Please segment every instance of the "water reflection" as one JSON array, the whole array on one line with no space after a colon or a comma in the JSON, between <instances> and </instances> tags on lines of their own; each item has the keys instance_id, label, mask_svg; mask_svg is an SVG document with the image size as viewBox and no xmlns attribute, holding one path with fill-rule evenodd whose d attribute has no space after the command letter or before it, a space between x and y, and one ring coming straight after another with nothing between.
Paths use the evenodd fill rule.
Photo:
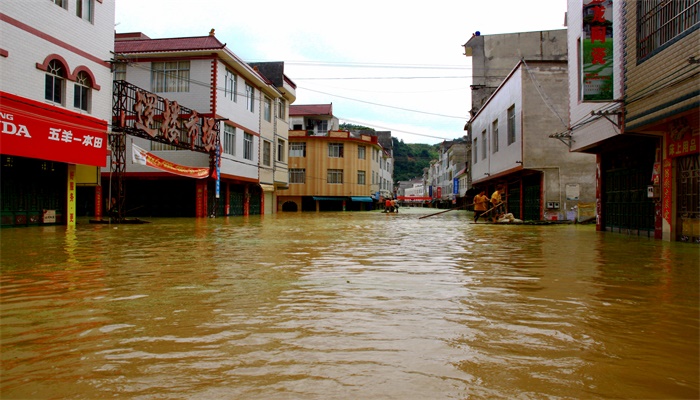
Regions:
<instances>
[{"instance_id":1,"label":"water reflection","mask_svg":"<svg viewBox=\"0 0 700 400\"><path fill-rule=\"evenodd\" d=\"M2 230L0 294L2 302L2 398L263 398L267 399L428 398L698 398L699 372L698 321L698 247L683 243L669 243L598 233L590 226L512 226L472 225L464 213L453 212L419 220L429 210L401 210L401 214L361 213L281 214L261 217L213 219L159 219L147 225L118 226L81 224L72 232L58 226Z\"/></svg>"}]
</instances>

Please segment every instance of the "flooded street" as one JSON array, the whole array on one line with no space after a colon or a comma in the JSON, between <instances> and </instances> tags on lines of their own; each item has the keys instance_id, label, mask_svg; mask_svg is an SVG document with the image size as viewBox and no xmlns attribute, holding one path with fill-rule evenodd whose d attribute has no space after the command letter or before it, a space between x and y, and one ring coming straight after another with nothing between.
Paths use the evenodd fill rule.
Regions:
<instances>
[{"instance_id":1,"label":"flooded street","mask_svg":"<svg viewBox=\"0 0 700 400\"><path fill-rule=\"evenodd\" d=\"M0 397L7 399L508 399L698 398L700 394L699 266L700 246L596 232L593 225L503 226L471 223L470 214L457 210L423 219L418 218L440 210L403 208L397 216L373 212L321 213L285 213L265 216L206 219L152 219L145 225L92 225L83 220L74 231L62 226L7 229L1 231L1 311L2 379Z\"/></svg>"}]
</instances>

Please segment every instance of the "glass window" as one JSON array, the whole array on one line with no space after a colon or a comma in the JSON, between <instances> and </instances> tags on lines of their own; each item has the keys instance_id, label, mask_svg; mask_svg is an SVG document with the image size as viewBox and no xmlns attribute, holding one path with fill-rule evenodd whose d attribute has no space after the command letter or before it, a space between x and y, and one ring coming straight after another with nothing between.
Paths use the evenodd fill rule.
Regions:
<instances>
[{"instance_id":1,"label":"glass window","mask_svg":"<svg viewBox=\"0 0 700 400\"><path fill-rule=\"evenodd\" d=\"M640 0L636 2L637 8L637 58L641 59L651 55L656 50L661 48L682 34L695 28L700 21L700 0L675 0L671 1L651 0Z\"/></svg>"},{"instance_id":2,"label":"glass window","mask_svg":"<svg viewBox=\"0 0 700 400\"><path fill-rule=\"evenodd\" d=\"M76 15L81 18L89 22L93 22L93 14L94 0L76 0Z\"/></svg>"},{"instance_id":3,"label":"glass window","mask_svg":"<svg viewBox=\"0 0 700 400\"><path fill-rule=\"evenodd\" d=\"M272 145L270 141L265 140L264 142L263 140L263 165L268 166L272 165L271 164L271 145Z\"/></svg>"},{"instance_id":4,"label":"glass window","mask_svg":"<svg viewBox=\"0 0 700 400\"><path fill-rule=\"evenodd\" d=\"M277 152L277 161L282 162L286 161L285 160L285 152L286 154L285 145L285 141L281 139L278 139Z\"/></svg>"},{"instance_id":5,"label":"glass window","mask_svg":"<svg viewBox=\"0 0 700 400\"><path fill-rule=\"evenodd\" d=\"M472 147L473 153L472 160L473 158L473 163L476 164L478 160L478 140L476 137L473 141L473 145Z\"/></svg>"},{"instance_id":6,"label":"glass window","mask_svg":"<svg viewBox=\"0 0 700 400\"><path fill-rule=\"evenodd\" d=\"M225 82L225 97L235 102L237 101L237 75L230 70L226 69Z\"/></svg>"},{"instance_id":7,"label":"glass window","mask_svg":"<svg viewBox=\"0 0 700 400\"><path fill-rule=\"evenodd\" d=\"M253 160L253 135L245 132L244 137L244 158L248 160Z\"/></svg>"},{"instance_id":8,"label":"glass window","mask_svg":"<svg viewBox=\"0 0 700 400\"><path fill-rule=\"evenodd\" d=\"M286 101L283 99L278 99L278 107L277 118L281 119L282 120L286 120Z\"/></svg>"},{"instance_id":9,"label":"glass window","mask_svg":"<svg viewBox=\"0 0 700 400\"><path fill-rule=\"evenodd\" d=\"M304 142L293 142L295 143L290 143L289 156L290 157L306 157L306 143Z\"/></svg>"},{"instance_id":10,"label":"glass window","mask_svg":"<svg viewBox=\"0 0 700 400\"><path fill-rule=\"evenodd\" d=\"M114 71L113 78L113 79L117 81L122 80L126 80L127 63L125 62L117 62L113 64Z\"/></svg>"},{"instance_id":11,"label":"glass window","mask_svg":"<svg viewBox=\"0 0 700 400\"><path fill-rule=\"evenodd\" d=\"M507 124L508 145L509 145L515 142L516 135L515 132L515 107L514 105L507 109L507 115L508 121L507 119L508 126Z\"/></svg>"},{"instance_id":12,"label":"glass window","mask_svg":"<svg viewBox=\"0 0 700 400\"><path fill-rule=\"evenodd\" d=\"M481 151L482 155L482 160L487 158L486 157L487 152L486 149L487 148L486 145L487 141L486 138L487 136L486 131L485 129L482 133L482 147Z\"/></svg>"},{"instance_id":13,"label":"glass window","mask_svg":"<svg viewBox=\"0 0 700 400\"><path fill-rule=\"evenodd\" d=\"M53 3L63 8L66 8L67 4L67 0L51 0Z\"/></svg>"},{"instance_id":14,"label":"glass window","mask_svg":"<svg viewBox=\"0 0 700 400\"><path fill-rule=\"evenodd\" d=\"M290 169L289 172L289 183L292 184L301 184L305 183L305 169Z\"/></svg>"},{"instance_id":15,"label":"glass window","mask_svg":"<svg viewBox=\"0 0 700 400\"><path fill-rule=\"evenodd\" d=\"M366 175L365 171L361 170L358 170L357 181L358 184L362 185L366 184Z\"/></svg>"},{"instance_id":16,"label":"glass window","mask_svg":"<svg viewBox=\"0 0 700 400\"><path fill-rule=\"evenodd\" d=\"M335 158L343 158L343 143L329 143L328 148L328 157Z\"/></svg>"},{"instance_id":17,"label":"glass window","mask_svg":"<svg viewBox=\"0 0 700 400\"><path fill-rule=\"evenodd\" d=\"M225 124L224 123L223 153L228 154L235 156L235 149L236 129L235 127Z\"/></svg>"},{"instance_id":18,"label":"glass window","mask_svg":"<svg viewBox=\"0 0 700 400\"><path fill-rule=\"evenodd\" d=\"M271 99L266 96L265 95L264 102L264 108L263 112L265 121L270 122L271 122L272 118L272 103Z\"/></svg>"},{"instance_id":19,"label":"glass window","mask_svg":"<svg viewBox=\"0 0 700 400\"><path fill-rule=\"evenodd\" d=\"M341 169L330 169L328 170L327 179L327 183L332 184L342 184L343 182L343 170Z\"/></svg>"},{"instance_id":20,"label":"glass window","mask_svg":"<svg viewBox=\"0 0 700 400\"><path fill-rule=\"evenodd\" d=\"M499 148L499 133L498 120L494 120L492 124L492 152L494 153L498 152Z\"/></svg>"},{"instance_id":21,"label":"glass window","mask_svg":"<svg viewBox=\"0 0 700 400\"><path fill-rule=\"evenodd\" d=\"M246 93L246 109L250 111L250 112L254 112L254 99L255 93L254 88L250 85L246 83L245 85Z\"/></svg>"},{"instance_id":22,"label":"glass window","mask_svg":"<svg viewBox=\"0 0 700 400\"><path fill-rule=\"evenodd\" d=\"M366 157L366 146L358 146L358 159L365 159Z\"/></svg>"},{"instance_id":23,"label":"glass window","mask_svg":"<svg viewBox=\"0 0 700 400\"><path fill-rule=\"evenodd\" d=\"M174 61L172 62L153 62L152 66L151 83L153 92L189 92L190 68L190 61Z\"/></svg>"},{"instance_id":24,"label":"glass window","mask_svg":"<svg viewBox=\"0 0 700 400\"><path fill-rule=\"evenodd\" d=\"M45 81L45 99L54 103L63 104L63 92L65 84L65 69L63 65L56 60L52 60L49 64L46 72Z\"/></svg>"},{"instance_id":25,"label":"glass window","mask_svg":"<svg viewBox=\"0 0 700 400\"><path fill-rule=\"evenodd\" d=\"M91 92L91 87L92 85L91 80L87 73L83 71L78 73L74 86L74 107L80 109L84 111L89 111L89 104Z\"/></svg>"}]
</instances>

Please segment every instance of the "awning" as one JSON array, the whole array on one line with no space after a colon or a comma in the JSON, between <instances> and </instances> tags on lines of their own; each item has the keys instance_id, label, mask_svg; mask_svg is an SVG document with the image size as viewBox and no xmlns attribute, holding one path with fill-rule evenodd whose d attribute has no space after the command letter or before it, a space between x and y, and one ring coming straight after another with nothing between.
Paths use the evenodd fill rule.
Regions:
<instances>
[{"instance_id":1,"label":"awning","mask_svg":"<svg viewBox=\"0 0 700 400\"><path fill-rule=\"evenodd\" d=\"M352 196L350 197L351 201L362 202L373 202L373 201L372 197L368 196Z\"/></svg>"},{"instance_id":2,"label":"awning","mask_svg":"<svg viewBox=\"0 0 700 400\"><path fill-rule=\"evenodd\" d=\"M313 200L318 201L341 201L345 199L344 197L328 197L316 196L312 196Z\"/></svg>"},{"instance_id":3,"label":"awning","mask_svg":"<svg viewBox=\"0 0 700 400\"><path fill-rule=\"evenodd\" d=\"M261 184L263 183L259 184L261 188L264 192L273 192L275 189L274 185L266 184Z\"/></svg>"}]
</instances>

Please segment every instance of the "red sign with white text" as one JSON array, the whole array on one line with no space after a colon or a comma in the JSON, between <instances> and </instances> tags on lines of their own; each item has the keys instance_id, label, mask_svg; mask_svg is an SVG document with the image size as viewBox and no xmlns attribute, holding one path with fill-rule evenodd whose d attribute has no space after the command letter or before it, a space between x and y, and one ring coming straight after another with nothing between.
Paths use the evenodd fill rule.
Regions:
<instances>
[{"instance_id":1,"label":"red sign with white text","mask_svg":"<svg viewBox=\"0 0 700 400\"><path fill-rule=\"evenodd\" d=\"M106 166L107 144L107 121L67 110L50 104L39 102L0 91L0 154L40 159L53 161L102 167Z\"/></svg>"}]
</instances>

